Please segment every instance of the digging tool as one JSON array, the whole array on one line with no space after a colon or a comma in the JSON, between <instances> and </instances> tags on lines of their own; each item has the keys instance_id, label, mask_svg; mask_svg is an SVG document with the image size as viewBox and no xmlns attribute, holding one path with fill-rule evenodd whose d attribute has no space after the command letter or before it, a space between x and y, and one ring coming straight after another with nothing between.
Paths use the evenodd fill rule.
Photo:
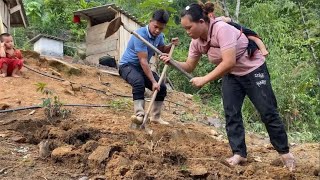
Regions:
<instances>
[{"instance_id":1,"label":"digging tool","mask_svg":"<svg viewBox=\"0 0 320 180\"><path fill-rule=\"evenodd\" d=\"M140 127L140 129L145 129L145 126L148 121L148 117L150 113L152 107L155 101L158 91L159 90L155 90L153 93L149 106L146 112L144 117L143 122ZM160 78L158 82L159 86L161 85L166 75L166 72L168 67L167 63L164 67L164 68L161 74ZM171 58L173 53L173 51L175 47L175 46L176 45L172 44L169 54L170 59Z\"/></svg>"},{"instance_id":2,"label":"digging tool","mask_svg":"<svg viewBox=\"0 0 320 180\"><path fill-rule=\"evenodd\" d=\"M155 51L158 55L162 55L163 54L160 50L155 47L141 36L135 32L126 27L121 20L121 17L118 17L110 22L106 32L105 38L107 38L116 32L121 26L130 33L135 36L139 39L149 47ZM193 78L193 76L180 67L178 63L172 58L171 58L169 62L172 66L181 72L186 76L190 79L189 80Z\"/></svg>"}]
</instances>

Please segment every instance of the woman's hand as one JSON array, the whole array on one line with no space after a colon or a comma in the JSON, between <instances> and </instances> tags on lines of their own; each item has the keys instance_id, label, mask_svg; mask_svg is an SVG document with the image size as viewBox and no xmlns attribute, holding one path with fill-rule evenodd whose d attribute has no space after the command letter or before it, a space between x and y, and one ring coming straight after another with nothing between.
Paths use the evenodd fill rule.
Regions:
<instances>
[{"instance_id":1,"label":"woman's hand","mask_svg":"<svg viewBox=\"0 0 320 180\"><path fill-rule=\"evenodd\" d=\"M190 82L191 82L193 86L201 88L202 87L208 82L205 77L195 77L191 79Z\"/></svg>"},{"instance_id":2,"label":"woman's hand","mask_svg":"<svg viewBox=\"0 0 320 180\"><path fill-rule=\"evenodd\" d=\"M166 64L168 64L171 58L170 59L169 54L165 53L164 53L160 55L159 58L159 59L165 63Z\"/></svg>"}]
</instances>

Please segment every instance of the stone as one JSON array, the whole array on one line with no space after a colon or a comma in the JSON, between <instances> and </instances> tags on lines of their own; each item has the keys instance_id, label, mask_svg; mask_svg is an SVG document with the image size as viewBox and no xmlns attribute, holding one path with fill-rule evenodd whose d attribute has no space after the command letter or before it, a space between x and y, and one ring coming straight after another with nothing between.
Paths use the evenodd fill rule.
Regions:
<instances>
[{"instance_id":1,"label":"stone","mask_svg":"<svg viewBox=\"0 0 320 180\"><path fill-rule=\"evenodd\" d=\"M72 149L74 149L70 146L66 146L62 147L59 147L53 150L51 154L51 157L55 159L61 159L65 156L67 156L71 154L72 153Z\"/></svg>"},{"instance_id":2,"label":"stone","mask_svg":"<svg viewBox=\"0 0 320 180\"><path fill-rule=\"evenodd\" d=\"M207 174L208 172L209 171L205 168L200 166L198 167L193 167L190 171L192 176L203 176Z\"/></svg>"},{"instance_id":3,"label":"stone","mask_svg":"<svg viewBox=\"0 0 320 180\"><path fill-rule=\"evenodd\" d=\"M25 143L26 142L26 138L21 136L15 136L10 139L13 141L19 143Z\"/></svg>"},{"instance_id":4,"label":"stone","mask_svg":"<svg viewBox=\"0 0 320 180\"><path fill-rule=\"evenodd\" d=\"M99 143L98 142L93 140L90 140L86 142L81 148L83 151L87 152L91 152L98 147Z\"/></svg>"},{"instance_id":5,"label":"stone","mask_svg":"<svg viewBox=\"0 0 320 180\"><path fill-rule=\"evenodd\" d=\"M99 146L89 155L88 160L90 168L91 167L100 166L100 164L104 161L109 158L109 154L111 149L111 147L107 146Z\"/></svg>"},{"instance_id":6,"label":"stone","mask_svg":"<svg viewBox=\"0 0 320 180\"><path fill-rule=\"evenodd\" d=\"M43 140L39 143L38 147L39 145L39 157L44 158L45 158L49 157L51 153L50 148L50 144L48 140Z\"/></svg>"},{"instance_id":7,"label":"stone","mask_svg":"<svg viewBox=\"0 0 320 180\"><path fill-rule=\"evenodd\" d=\"M73 92L74 91L80 91L82 87L80 84L71 84Z\"/></svg>"},{"instance_id":8,"label":"stone","mask_svg":"<svg viewBox=\"0 0 320 180\"><path fill-rule=\"evenodd\" d=\"M67 81L64 81L63 80L62 85L67 86L71 86L71 82Z\"/></svg>"}]
</instances>

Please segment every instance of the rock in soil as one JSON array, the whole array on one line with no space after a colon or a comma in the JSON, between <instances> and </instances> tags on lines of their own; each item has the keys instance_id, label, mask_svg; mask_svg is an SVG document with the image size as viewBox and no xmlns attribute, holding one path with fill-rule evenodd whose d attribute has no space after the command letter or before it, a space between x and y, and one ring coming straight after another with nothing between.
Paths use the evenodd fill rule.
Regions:
<instances>
[{"instance_id":1,"label":"rock in soil","mask_svg":"<svg viewBox=\"0 0 320 180\"><path fill-rule=\"evenodd\" d=\"M44 158L45 158L49 157L51 153L50 148L50 144L48 140L42 140L39 144L39 157Z\"/></svg>"},{"instance_id":2,"label":"rock in soil","mask_svg":"<svg viewBox=\"0 0 320 180\"><path fill-rule=\"evenodd\" d=\"M63 159L64 156L66 156L70 155L72 151L72 147L70 146L66 146L62 147L59 147L53 150L51 154L51 155L53 159L59 160Z\"/></svg>"},{"instance_id":3,"label":"rock in soil","mask_svg":"<svg viewBox=\"0 0 320 180\"><path fill-rule=\"evenodd\" d=\"M26 142L26 138L21 136L15 136L10 139L13 141L19 143L25 143Z\"/></svg>"},{"instance_id":4,"label":"rock in soil","mask_svg":"<svg viewBox=\"0 0 320 180\"><path fill-rule=\"evenodd\" d=\"M99 146L89 155L88 159L88 163L91 168L93 168L97 166L99 167L102 162L106 160L109 156L111 149L111 147L107 146Z\"/></svg>"},{"instance_id":5,"label":"rock in soil","mask_svg":"<svg viewBox=\"0 0 320 180\"><path fill-rule=\"evenodd\" d=\"M203 176L207 174L208 172L209 171L205 168L200 166L198 167L194 167L190 170L191 174L191 176Z\"/></svg>"}]
</instances>

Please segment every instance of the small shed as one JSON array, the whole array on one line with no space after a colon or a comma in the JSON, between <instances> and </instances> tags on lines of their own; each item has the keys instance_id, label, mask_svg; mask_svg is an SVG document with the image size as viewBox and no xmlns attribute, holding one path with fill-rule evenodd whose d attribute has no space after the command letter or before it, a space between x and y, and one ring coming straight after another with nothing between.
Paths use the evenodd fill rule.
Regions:
<instances>
[{"instance_id":1,"label":"small shed","mask_svg":"<svg viewBox=\"0 0 320 180\"><path fill-rule=\"evenodd\" d=\"M106 56L113 57L117 63L124 52L131 35L131 34L122 27L120 27L118 31L111 36L105 39L105 34L107 30L109 24L114 18L121 17L122 22L128 27L133 30L135 30L145 25L138 21L135 17L131 15L127 12L114 4L108 4L102 6L81 10L74 12L74 16L80 17L86 19L88 23L86 35L86 60L91 63L95 64L99 64L99 59Z\"/></svg>"},{"instance_id":2,"label":"small shed","mask_svg":"<svg viewBox=\"0 0 320 180\"><path fill-rule=\"evenodd\" d=\"M28 26L28 23L22 0L0 0L0 33L9 32L11 27L24 27Z\"/></svg>"},{"instance_id":3,"label":"small shed","mask_svg":"<svg viewBox=\"0 0 320 180\"><path fill-rule=\"evenodd\" d=\"M34 51L38 52L39 54L45 56L49 56L53 57L62 58L64 54L63 55L64 50L63 48L65 40L57 37L44 34L38 34L38 35L31 39L30 42L34 44Z\"/></svg>"}]
</instances>

